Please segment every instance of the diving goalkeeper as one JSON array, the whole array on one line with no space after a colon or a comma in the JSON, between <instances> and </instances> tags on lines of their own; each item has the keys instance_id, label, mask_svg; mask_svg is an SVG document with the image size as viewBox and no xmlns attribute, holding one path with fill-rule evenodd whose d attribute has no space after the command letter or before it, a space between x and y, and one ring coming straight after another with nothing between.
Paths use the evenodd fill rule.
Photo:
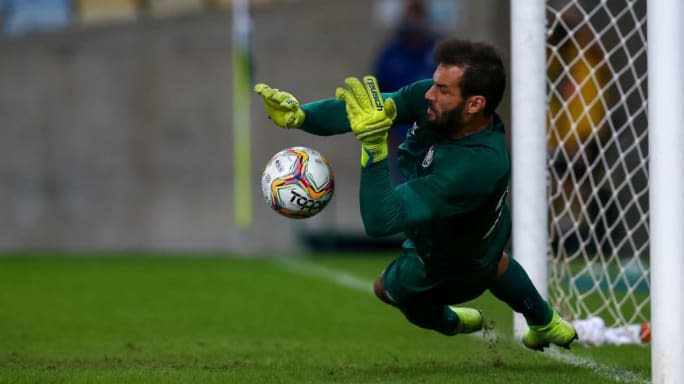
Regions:
<instances>
[{"instance_id":1,"label":"diving goalkeeper","mask_svg":"<svg viewBox=\"0 0 684 384\"><path fill-rule=\"evenodd\" d=\"M267 114L281 128L296 128L317 135L331 135L352 132L361 143L360 208L366 232L371 236L383 236L404 232L407 237L397 258L390 263L375 282L374 293L383 301L398 308L412 324L448 335L471 333L483 328L483 317L479 310L454 305L474 299L488 289L499 299L524 316L529 326L522 339L525 346L539 351L552 344L568 348L577 337L574 328L549 306L540 295L521 266L503 251L511 234L511 218L506 202L510 173L510 161L506 150L504 125L495 111L503 96L506 75L501 58L494 48L488 44L452 39L439 43L433 52L437 67L432 78L416 82L392 93L381 94L374 77L346 78L346 87L336 89L336 99L326 99L300 105L293 95L258 83L254 89L263 99ZM392 185L388 164L388 131L394 123L414 123L398 150L398 162L408 181L396 186Z\"/></svg>"}]
</instances>

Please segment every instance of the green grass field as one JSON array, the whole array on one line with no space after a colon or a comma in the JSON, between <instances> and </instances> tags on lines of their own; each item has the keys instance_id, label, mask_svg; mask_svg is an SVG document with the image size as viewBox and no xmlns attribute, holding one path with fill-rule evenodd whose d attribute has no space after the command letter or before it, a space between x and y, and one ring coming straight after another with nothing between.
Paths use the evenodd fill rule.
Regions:
<instances>
[{"instance_id":1,"label":"green grass field","mask_svg":"<svg viewBox=\"0 0 684 384\"><path fill-rule=\"evenodd\" d=\"M577 345L569 352L553 349L544 353L529 351L511 338L511 310L486 294L471 304L483 309L488 319L496 323L494 333L487 337L467 336L447 337L409 325L397 311L377 301L370 292L370 283L389 260L389 256L312 255L306 258L243 258L224 255L139 255L130 253L89 255L7 254L0 257L0 383L473 383L599 383L648 382L650 375L650 349L642 346L587 348Z\"/></svg>"}]
</instances>

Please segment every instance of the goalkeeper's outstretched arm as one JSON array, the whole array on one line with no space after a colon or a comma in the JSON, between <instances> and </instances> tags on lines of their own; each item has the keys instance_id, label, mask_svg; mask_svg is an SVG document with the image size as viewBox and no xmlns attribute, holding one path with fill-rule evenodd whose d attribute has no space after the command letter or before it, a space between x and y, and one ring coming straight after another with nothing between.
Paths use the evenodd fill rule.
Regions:
<instances>
[{"instance_id":1,"label":"goalkeeper's outstretched arm","mask_svg":"<svg viewBox=\"0 0 684 384\"><path fill-rule=\"evenodd\" d=\"M271 87L261 82L254 87L255 92L261 96L267 114L272 121L281 128L290 129L297 128L312 134L323 136L336 135L350 132L352 129L345 110L345 103L337 98L329 98L302 104L291 94ZM426 79L412 84L392 93L382 93L382 100L393 99L396 104L396 117L393 123L411 123L427 108L427 104L414 103L408 102L418 94L422 97L432 83L432 79Z\"/></svg>"},{"instance_id":2,"label":"goalkeeper's outstretched arm","mask_svg":"<svg viewBox=\"0 0 684 384\"><path fill-rule=\"evenodd\" d=\"M341 134L350 132L351 128L345 112L344 102L337 99L325 99L305 104L301 106L307 117L300 129L309 133L325 136Z\"/></svg>"},{"instance_id":3,"label":"goalkeeper's outstretched arm","mask_svg":"<svg viewBox=\"0 0 684 384\"><path fill-rule=\"evenodd\" d=\"M285 129L299 129L317 135L325 136L346 133L351 130L345 111L344 103L336 99L325 99L301 105L292 94L271 87L262 83L254 86L254 91L262 97L265 110L270 119L278 126Z\"/></svg>"}]
</instances>

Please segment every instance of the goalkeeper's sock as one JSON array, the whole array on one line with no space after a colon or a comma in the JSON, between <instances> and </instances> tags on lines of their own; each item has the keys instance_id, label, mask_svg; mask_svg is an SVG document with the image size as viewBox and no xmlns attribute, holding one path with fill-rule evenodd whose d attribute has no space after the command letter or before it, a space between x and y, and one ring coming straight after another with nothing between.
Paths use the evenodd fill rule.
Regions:
<instances>
[{"instance_id":1,"label":"goalkeeper's sock","mask_svg":"<svg viewBox=\"0 0 684 384\"><path fill-rule=\"evenodd\" d=\"M502 275L498 277L494 284L490 287L490 291L499 299L505 302L514 310L524 316L528 324L532 326L536 326L548 324L551 320L553 312L547 303L541 296L534 286L526 272L515 259L510 258L508 268Z\"/></svg>"}]
</instances>

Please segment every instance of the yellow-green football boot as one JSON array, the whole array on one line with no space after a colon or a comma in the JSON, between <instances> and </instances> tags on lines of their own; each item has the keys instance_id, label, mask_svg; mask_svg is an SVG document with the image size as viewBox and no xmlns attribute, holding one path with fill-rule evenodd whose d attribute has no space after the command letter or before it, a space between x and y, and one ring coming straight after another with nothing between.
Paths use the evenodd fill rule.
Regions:
<instances>
[{"instance_id":1,"label":"yellow-green football boot","mask_svg":"<svg viewBox=\"0 0 684 384\"><path fill-rule=\"evenodd\" d=\"M560 317L556 311L553 311L552 319L548 324L541 326L530 326L522 337L522 341L525 346L533 350L542 351L551 344L553 344L564 348L569 349L572 342L578 338L577 333L573 326L568 322Z\"/></svg>"},{"instance_id":2,"label":"yellow-green football boot","mask_svg":"<svg viewBox=\"0 0 684 384\"><path fill-rule=\"evenodd\" d=\"M466 334L475 332L480 331L483 327L483 317L481 311L472 308L449 306L449 307L459 318L460 322L458 327L456 330L456 334Z\"/></svg>"}]
</instances>

